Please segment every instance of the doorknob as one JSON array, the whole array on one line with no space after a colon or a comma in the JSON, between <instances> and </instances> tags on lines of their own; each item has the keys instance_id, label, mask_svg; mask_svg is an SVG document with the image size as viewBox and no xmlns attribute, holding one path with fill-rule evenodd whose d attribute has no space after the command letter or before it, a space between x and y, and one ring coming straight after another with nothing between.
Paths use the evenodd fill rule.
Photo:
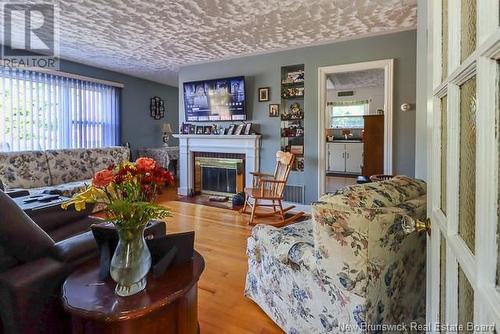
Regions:
<instances>
[{"instance_id":1,"label":"doorknob","mask_svg":"<svg viewBox=\"0 0 500 334\"><path fill-rule=\"evenodd\" d=\"M431 222L430 218L426 218L423 220L418 220L418 218L415 222L415 230L418 232L423 232L425 231L430 237L431 233Z\"/></svg>"},{"instance_id":2,"label":"doorknob","mask_svg":"<svg viewBox=\"0 0 500 334\"><path fill-rule=\"evenodd\" d=\"M431 220L428 218L422 219L424 220L415 219L409 216L405 215L401 216L401 221L402 227L405 233L408 234L415 232L424 232L425 230L430 237L431 233Z\"/></svg>"}]
</instances>

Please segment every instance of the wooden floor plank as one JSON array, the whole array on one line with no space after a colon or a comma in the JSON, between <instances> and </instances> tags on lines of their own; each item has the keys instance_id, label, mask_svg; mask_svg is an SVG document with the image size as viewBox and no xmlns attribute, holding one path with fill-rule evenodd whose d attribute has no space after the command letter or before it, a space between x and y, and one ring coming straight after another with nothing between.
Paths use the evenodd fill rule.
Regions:
<instances>
[{"instance_id":1,"label":"wooden floor plank","mask_svg":"<svg viewBox=\"0 0 500 334\"><path fill-rule=\"evenodd\" d=\"M247 268L246 243L252 227L248 225L248 215L241 214L235 211L176 201L177 197L174 188L170 188L159 197L159 202L172 210L173 216L166 219L168 233L188 231L195 230L195 247L204 257L206 266L199 283L199 320L202 334L220 333L235 334L274 334L283 332L255 303L243 295ZM259 218L256 222L265 222L270 220L265 218Z\"/></svg>"}]
</instances>

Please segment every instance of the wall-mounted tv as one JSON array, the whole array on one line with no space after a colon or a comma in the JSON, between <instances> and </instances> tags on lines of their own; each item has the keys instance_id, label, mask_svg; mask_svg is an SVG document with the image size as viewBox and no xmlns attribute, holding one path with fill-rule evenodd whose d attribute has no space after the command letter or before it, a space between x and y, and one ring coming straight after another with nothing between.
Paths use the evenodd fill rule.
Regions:
<instances>
[{"instance_id":1,"label":"wall-mounted tv","mask_svg":"<svg viewBox=\"0 0 500 334\"><path fill-rule=\"evenodd\" d=\"M218 121L239 121L246 120L245 82L244 76L209 80L191 82L187 82L183 84L185 118L187 122Z\"/></svg>"}]
</instances>

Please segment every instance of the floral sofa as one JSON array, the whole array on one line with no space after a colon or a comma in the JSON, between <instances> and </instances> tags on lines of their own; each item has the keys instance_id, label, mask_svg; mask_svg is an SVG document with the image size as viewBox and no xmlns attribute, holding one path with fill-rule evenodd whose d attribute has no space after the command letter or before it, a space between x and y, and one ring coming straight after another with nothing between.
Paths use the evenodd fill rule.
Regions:
<instances>
[{"instance_id":1,"label":"floral sofa","mask_svg":"<svg viewBox=\"0 0 500 334\"><path fill-rule=\"evenodd\" d=\"M34 193L41 192L45 190L59 190L66 196L70 196L82 190L89 184L94 173L116 163L130 159L130 150L125 147L114 147L87 149L68 149L37 151L5 152L0 152L0 178L8 189L17 188L27 189Z\"/></svg>"},{"instance_id":2,"label":"floral sofa","mask_svg":"<svg viewBox=\"0 0 500 334\"><path fill-rule=\"evenodd\" d=\"M426 217L426 184L422 181L403 176L398 176L390 180L347 187L334 194L325 195L312 205L312 219L280 228L257 224L247 242L248 268L245 295L253 300L287 333L368 333L387 332L398 333L407 331L411 323L425 323L425 235L411 232L416 220Z\"/></svg>"}]
</instances>

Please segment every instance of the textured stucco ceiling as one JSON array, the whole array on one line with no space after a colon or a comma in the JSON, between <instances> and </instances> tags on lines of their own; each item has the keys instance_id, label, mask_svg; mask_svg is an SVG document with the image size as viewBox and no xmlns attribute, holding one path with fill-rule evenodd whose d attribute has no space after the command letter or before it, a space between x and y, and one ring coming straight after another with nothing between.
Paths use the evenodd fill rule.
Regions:
<instances>
[{"instance_id":1,"label":"textured stucco ceiling","mask_svg":"<svg viewBox=\"0 0 500 334\"><path fill-rule=\"evenodd\" d=\"M327 83L327 89L342 90L351 90L359 88L376 87L384 87L384 69L370 69L372 70L367 70L347 72L338 73L329 75Z\"/></svg>"},{"instance_id":2,"label":"textured stucco ceiling","mask_svg":"<svg viewBox=\"0 0 500 334\"><path fill-rule=\"evenodd\" d=\"M67 59L177 86L177 72L181 66L220 59L275 51L367 35L414 28L416 24L416 0L151 0L147 1L127 0L57 0L60 10L59 22L60 32L60 57Z\"/></svg>"}]
</instances>

